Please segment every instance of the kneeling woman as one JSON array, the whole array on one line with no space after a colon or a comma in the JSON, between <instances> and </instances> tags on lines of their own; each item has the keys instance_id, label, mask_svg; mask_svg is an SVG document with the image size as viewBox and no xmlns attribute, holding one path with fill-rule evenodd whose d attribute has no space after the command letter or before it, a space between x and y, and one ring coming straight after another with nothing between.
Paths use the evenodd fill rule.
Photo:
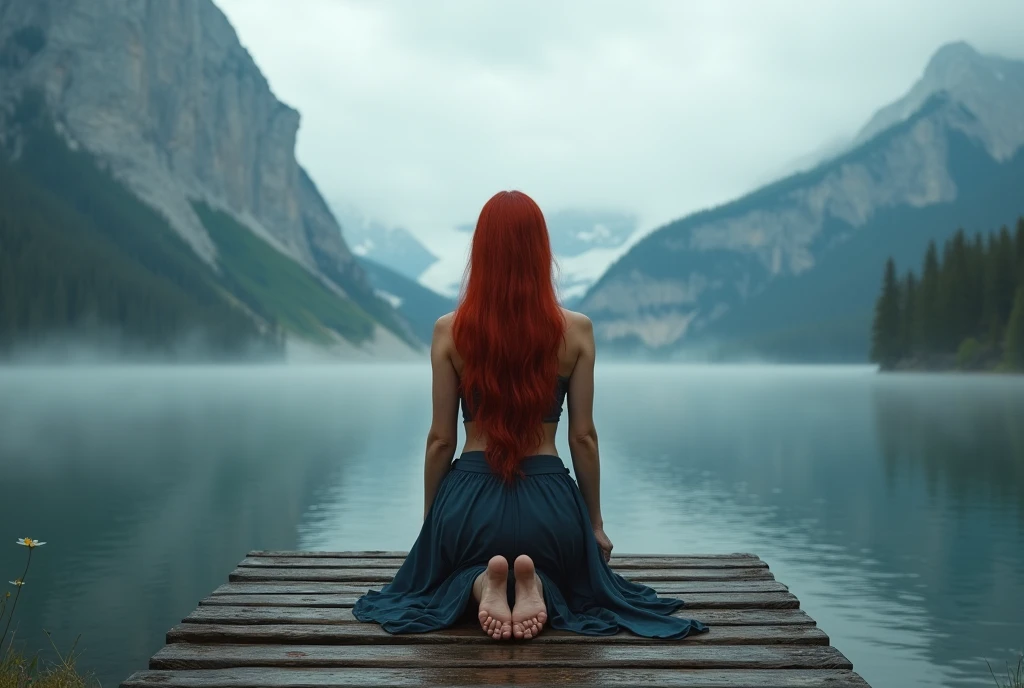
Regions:
<instances>
[{"instance_id":1,"label":"kneeling woman","mask_svg":"<svg viewBox=\"0 0 1024 688\"><path fill-rule=\"evenodd\" d=\"M431 346L433 414L425 460L425 519L418 538L393 581L379 592L371 591L357 601L353 612L360 621L376 622L393 634L422 632L450 627L472 606L483 632L495 640L535 638L546 626L592 635L609 635L625 629L646 637L678 639L707 629L701 622L671 616L683 602L659 597L651 588L624 580L607 566L613 545L605 533L601 514L597 436L593 420L595 345L591 323L586 316L559 308L552 279L553 260L542 210L521 192L500 192L482 208L474 234L465 292L456 311L437 320ZM558 456L554 438L566 394L568 398L569 446L578 486ZM461 456L453 462L460 402L467 439Z\"/></svg>"}]
</instances>

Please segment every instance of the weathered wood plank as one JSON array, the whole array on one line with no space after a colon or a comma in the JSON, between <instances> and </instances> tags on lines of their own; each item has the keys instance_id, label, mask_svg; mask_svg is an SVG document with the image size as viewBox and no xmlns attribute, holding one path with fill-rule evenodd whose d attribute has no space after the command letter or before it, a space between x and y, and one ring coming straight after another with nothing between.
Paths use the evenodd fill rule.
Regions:
<instances>
[{"instance_id":1,"label":"weathered wood plank","mask_svg":"<svg viewBox=\"0 0 1024 688\"><path fill-rule=\"evenodd\" d=\"M366 581L338 582L320 582L316 581L296 582L267 581L265 582L240 582L223 584L213 591L212 595L218 595L341 594L350 593L361 594L370 589L380 589L383 583ZM740 579L723 581L707 580L685 581L650 581L645 584L661 594L675 594L721 592L788 592L788 587L779 581L773 580Z\"/></svg>"},{"instance_id":2,"label":"weathered wood plank","mask_svg":"<svg viewBox=\"0 0 1024 688\"><path fill-rule=\"evenodd\" d=\"M849 670L673 670L557 668L547 669L354 669L343 671L320 669L237 668L221 670L171 671L144 671L133 674L122 684L123 688L148 688L154 686L169 688L246 688L258 686L268 688L373 688L377 687L412 688L443 686L450 688L478 688L482 685L563 686L574 688L633 688L640 686L655 688L869 688L861 677Z\"/></svg>"},{"instance_id":3,"label":"weathered wood plank","mask_svg":"<svg viewBox=\"0 0 1024 688\"><path fill-rule=\"evenodd\" d=\"M766 563L756 558L709 558L687 557L620 557L611 562L612 568L618 571L637 569L741 568L768 568ZM382 568L395 569L400 560L393 558L319 557L257 557L249 556L240 562L238 567L269 568Z\"/></svg>"},{"instance_id":4,"label":"weathered wood plank","mask_svg":"<svg viewBox=\"0 0 1024 688\"><path fill-rule=\"evenodd\" d=\"M379 625L358 623L329 625L253 625L183 623L172 628L167 635L166 643L279 644L364 644L387 645L422 644L485 644L495 642L480 632L479 626L466 624L428 633L394 635L383 630ZM826 633L816 626L791 624L774 626L750 625L743 626L717 625L708 632L685 638L684 643L704 645L829 645L829 639ZM655 641L625 631L611 636L586 636L566 631L548 629L531 642L545 644L650 644Z\"/></svg>"},{"instance_id":5,"label":"weathered wood plank","mask_svg":"<svg viewBox=\"0 0 1024 688\"><path fill-rule=\"evenodd\" d=\"M344 593L340 594L308 595L220 595L210 596L201 601L199 605L240 606L264 606L326 608L351 608L363 593ZM685 598L686 607L690 609L792 609L799 608L799 600L790 592L750 593L688 593Z\"/></svg>"},{"instance_id":6,"label":"weathered wood plank","mask_svg":"<svg viewBox=\"0 0 1024 688\"><path fill-rule=\"evenodd\" d=\"M589 668L690 669L852 669L851 661L831 646L698 646L670 643L641 646L586 645L582 646L522 643L491 643L472 647L455 644L433 646L401 645L378 647L363 645L304 645L300 646L200 645L181 643L165 646L151 660L150 669L222 669L238 667L433 668L515 667L520 668L536 668L573 666Z\"/></svg>"},{"instance_id":7,"label":"weathered wood plank","mask_svg":"<svg viewBox=\"0 0 1024 688\"><path fill-rule=\"evenodd\" d=\"M350 609L286 607L209 606L200 606L183 620L187 623L223 624L307 624L326 625L344 623L357 623ZM684 608L675 612L673 616L684 618L695 618L710 625L751 625L814 624L814 620L801 610L796 609L780 610L701 610Z\"/></svg>"},{"instance_id":8,"label":"weathered wood plank","mask_svg":"<svg viewBox=\"0 0 1024 688\"><path fill-rule=\"evenodd\" d=\"M356 551L296 550L254 550L247 553L246 557L321 557L344 558L396 558L403 559L408 555L408 551L370 550Z\"/></svg>"},{"instance_id":9,"label":"weathered wood plank","mask_svg":"<svg viewBox=\"0 0 1024 688\"><path fill-rule=\"evenodd\" d=\"M403 551L327 551L255 550L248 552L247 557L294 557L325 558L393 558L404 559L409 552ZM618 559L625 558L669 559L682 556L689 558L748 559L761 560L758 555L751 553L698 553L682 555L674 554L639 553L623 553L613 556L612 561L613 566Z\"/></svg>"},{"instance_id":10,"label":"weathered wood plank","mask_svg":"<svg viewBox=\"0 0 1024 688\"><path fill-rule=\"evenodd\" d=\"M782 687L801 688L869 688L842 653L829 645L829 638L799 606L799 602L756 555L741 553L722 555L618 555L611 563L620 575L649 585L661 594L682 597L688 603L673 616L703 620L712 630L677 642L647 639L624 631L612 636L587 636L549 629L531 643L496 643L484 635L470 618L444 630L420 634L391 635L376 624L357 623L350 608L362 593L390 581L406 554L398 551L331 552L253 551L231 574L230 578L167 635L168 645L150 660L153 671L136 673L122 685L132 688L159 684L168 688L295 688L379 686L462 686L497 685L618 687L635 685L722 688Z\"/></svg>"},{"instance_id":11,"label":"weathered wood plank","mask_svg":"<svg viewBox=\"0 0 1024 688\"><path fill-rule=\"evenodd\" d=\"M389 582L398 569L360 569L302 568L292 569L270 568L235 568L228 577L230 582L247 581L310 581L341 582L354 581ZM627 578L634 581L669 580L735 580L740 579L773 580L775 576L766 568L720 568L718 569L640 569L628 571Z\"/></svg>"}]
</instances>

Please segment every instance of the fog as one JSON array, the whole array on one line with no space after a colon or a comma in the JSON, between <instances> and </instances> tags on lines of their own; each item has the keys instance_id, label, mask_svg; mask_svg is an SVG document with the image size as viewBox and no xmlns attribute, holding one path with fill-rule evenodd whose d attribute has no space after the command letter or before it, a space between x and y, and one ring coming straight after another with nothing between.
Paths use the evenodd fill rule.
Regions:
<instances>
[{"instance_id":1,"label":"fog","mask_svg":"<svg viewBox=\"0 0 1024 688\"><path fill-rule=\"evenodd\" d=\"M408 228L438 256L459 256L465 242L454 227L474 220L485 200L502 188L518 188L534 196L546 213L566 208L612 209L636 214L643 230L740 195L799 166L809 164L855 134L877 110L907 92L939 46L965 39L980 51L1024 59L1024 4L1016 0L984 0L968 3L925 0L841 2L806 0L603 1L580 0L507 2L393 0L386 2L330 0L217 0L278 96L303 114L297 153L328 200L352 203L373 220Z\"/></svg>"}]
</instances>

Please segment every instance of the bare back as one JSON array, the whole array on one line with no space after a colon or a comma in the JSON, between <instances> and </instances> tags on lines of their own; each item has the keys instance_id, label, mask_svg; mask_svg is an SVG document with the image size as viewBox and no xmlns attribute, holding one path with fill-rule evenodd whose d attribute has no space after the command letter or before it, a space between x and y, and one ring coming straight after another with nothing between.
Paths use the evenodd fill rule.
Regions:
<instances>
[{"instance_id":1,"label":"bare back","mask_svg":"<svg viewBox=\"0 0 1024 688\"><path fill-rule=\"evenodd\" d=\"M592 412L593 398L594 341L591 321L584 314L562 309L566 325L559 355L559 375L568 379L568 418L570 437L589 431L593 426ZM455 427L458 421L458 382L463 370L463 360L455 348L451 330L454 313L449 313L437 321L432 346L432 360L434 371L434 427ZM559 455L554 441L558 422L544 422L543 427L543 439L531 454ZM463 452L483 450L487 447L487 437L479 435L474 422L465 422L466 438Z\"/></svg>"}]
</instances>

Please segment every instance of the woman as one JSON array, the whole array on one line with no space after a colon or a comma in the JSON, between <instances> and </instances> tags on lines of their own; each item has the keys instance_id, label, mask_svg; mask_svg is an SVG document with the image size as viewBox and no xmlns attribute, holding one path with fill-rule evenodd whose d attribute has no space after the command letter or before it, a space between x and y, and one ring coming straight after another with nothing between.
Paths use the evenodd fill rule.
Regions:
<instances>
[{"instance_id":1,"label":"woman","mask_svg":"<svg viewBox=\"0 0 1024 688\"><path fill-rule=\"evenodd\" d=\"M583 315L559 308L552 280L553 261L546 225L540 209L525 193L500 191L482 209L474 235L464 295L456 311L437 320L431 346L433 418L427 441L425 468L425 519L418 538L390 585L359 598L353 611L358 620L378 622L391 633L423 632L452 626L466 611L474 611L484 633L496 640L536 638L545 625L591 635L611 635L624 628L647 637L678 639L707 628L698 622L671 616L684 603L674 599L659 599L653 589L626 581L607 566L613 546L604 529L600 502L598 445L593 416L595 345L591 322ZM569 446L578 487L559 458L553 437L568 393ZM467 439L460 457L452 463L457 439L457 418L460 402Z\"/></svg>"}]
</instances>

